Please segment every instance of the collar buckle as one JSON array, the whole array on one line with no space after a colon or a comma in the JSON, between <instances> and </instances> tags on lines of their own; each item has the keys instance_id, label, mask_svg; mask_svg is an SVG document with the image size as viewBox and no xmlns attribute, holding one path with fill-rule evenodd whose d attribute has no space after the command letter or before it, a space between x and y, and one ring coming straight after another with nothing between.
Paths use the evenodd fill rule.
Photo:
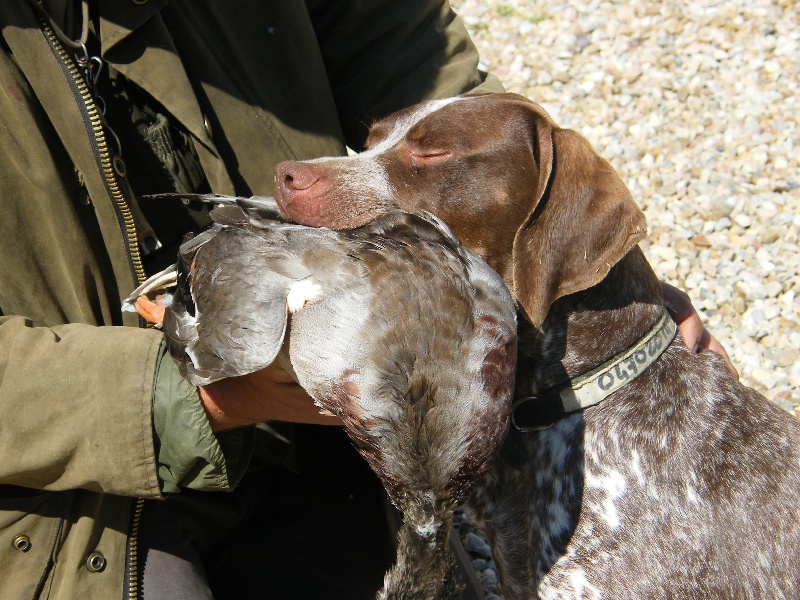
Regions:
<instances>
[{"instance_id":1,"label":"collar buckle","mask_svg":"<svg viewBox=\"0 0 800 600\"><path fill-rule=\"evenodd\" d=\"M532 395L516 399L512 406L511 417L512 426L519 432L530 432L547 430L566 414L560 407L560 402L556 404L539 395Z\"/></svg>"}]
</instances>

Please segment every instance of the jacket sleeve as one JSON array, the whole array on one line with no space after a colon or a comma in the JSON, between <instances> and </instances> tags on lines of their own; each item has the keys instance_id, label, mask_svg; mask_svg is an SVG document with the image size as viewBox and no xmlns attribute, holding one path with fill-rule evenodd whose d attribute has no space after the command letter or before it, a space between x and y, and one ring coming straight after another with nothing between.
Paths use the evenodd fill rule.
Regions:
<instances>
[{"instance_id":1,"label":"jacket sleeve","mask_svg":"<svg viewBox=\"0 0 800 600\"><path fill-rule=\"evenodd\" d=\"M156 439L158 475L163 493L177 493L182 487L207 491L232 489L240 480L248 464L255 440L255 427L245 427L214 434L198 397L197 389L182 377L176 365L167 353L166 344L162 343L157 359L153 395L153 423Z\"/></svg>"},{"instance_id":2,"label":"jacket sleeve","mask_svg":"<svg viewBox=\"0 0 800 600\"><path fill-rule=\"evenodd\" d=\"M118 494L151 497L160 495L154 451L152 416L153 375L161 340L159 332L127 327L98 327L82 324L36 327L23 316L0 317L0 443L0 483L52 490L80 488Z\"/></svg>"},{"instance_id":3,"label":"jacket sleeve","mask_svg":"<svg viewBox=\"0 0 800 600\"><path fill-rule=\"evenodd\" d=\"M503 86L497 78L478 71L479 55L461 19L454 14L448 2L440 0L306 0L321 50L348 146L355 149L361 148L370 124L376 119L426 99L451 96L469 92L503 92Z\"/></svg>"},{"instance_id":4,"label":"jacket sleeve","mask_svg":"<svg viewBox=\"0 0 800 600\"><path fill-rule=\"evenodd\" d=\"M182 379L163 347L163 335L158 331L135 328L74 324L35 328L24 316L0 317L0 457L0 483L50 490L83 489L123 495L156 497L184 486L207 490L230 489L246 464L252 435L245 430L213 436L194 388Z\"/></svg>"}]
</instances>

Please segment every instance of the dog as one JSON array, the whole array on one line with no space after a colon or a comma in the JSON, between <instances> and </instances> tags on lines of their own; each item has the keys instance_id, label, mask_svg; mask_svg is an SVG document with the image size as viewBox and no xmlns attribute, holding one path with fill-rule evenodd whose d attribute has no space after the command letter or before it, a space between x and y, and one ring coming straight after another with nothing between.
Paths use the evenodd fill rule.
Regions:
<instances>
[{"instance_id":1,"label":"dog","mask_svg":"<svg viewBox=\"0 0 800 600\"><path fill-rule=\"evenodd\" d=\"M275 170L275 197L283 214L298 223L340 229L364 224L392 208L431 212L446 222L462 242L497 271L513 294L518 309L518 357L512 425L499 456L467 505L471 518L489 537L505 599L560 598L596 599L800 598L800 422L736 380L717 353L687 349L666 310L660 283L637 244L646 236L646 219L614 169L576 132L558 127L539 105L513 93L438 99L395 113L372 126L363 152L355 156L280 163Z\"/></svg>"}]
</instances>

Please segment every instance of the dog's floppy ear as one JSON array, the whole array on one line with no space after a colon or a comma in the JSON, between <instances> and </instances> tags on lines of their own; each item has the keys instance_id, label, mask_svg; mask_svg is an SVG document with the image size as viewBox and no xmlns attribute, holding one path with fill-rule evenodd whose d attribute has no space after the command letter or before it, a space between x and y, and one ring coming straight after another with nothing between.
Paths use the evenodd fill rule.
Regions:
<instances>
[{"instance_id":1,"label":"dog's floppy ear","mask_svg":"<svg viewBox=\"0 0 800 600\"><path fill-rule=\"evenodd\" d=\"M600 282L617 262L646 235L646 220L625 185L609 163L597 154L586 139L574 131L557 128L537 112L534 117L539 148L533 152L541 158L550 153L549 179L543 175L547 165L537 160L541 174L529 219L516 233L512 253L514 294L530 321L537 326L542 323L552 303L560 297L586 289Z\"/></svg>"}]
</instances>

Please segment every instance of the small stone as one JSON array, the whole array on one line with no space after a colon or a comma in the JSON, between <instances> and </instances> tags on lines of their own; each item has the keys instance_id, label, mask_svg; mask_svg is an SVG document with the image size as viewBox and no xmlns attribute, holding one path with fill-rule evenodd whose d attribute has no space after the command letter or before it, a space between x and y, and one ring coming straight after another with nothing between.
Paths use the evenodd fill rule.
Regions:
<instances>
[{"instance_id":1,"label":"small stone","mask_svg":"<svg viewBox=\"0 0 800 600\"><path fill-rule=\"evenodd\" d=\"M781 231L775 228L769 228L762 234L761 238L761 242L765 244L770 244L774 243L780 239L782 234Z\"/></svg>"},{"instance_id":2,"label":"small stone","mask_svg":"<svg viewBox=\"0 0 800 600\"><path fill-rule=\"evenodd\" d=\"M776 334L769 334L760 339L759 343L766 348L772 349L776 346L779 340L779 336Z\"/></svg>"},{"instance_id":3,"label":"small stone","mask_svg":"<svg viewBox=\"0 0 800 600\"><path fill-rule=\"evenodd\" d=\"M673 261L677 259L677 253L675 249L671 247L664 247L657 250L658 255L660 259L666 262Z\"/></svg>"},{"instance_id":4,"label":"small stone","mask_svg":"<svg viewBox=\"0 0 800 600\"><path fill-rule=\"evenodd\" d=\"M728 231L727 236L729 244L734 247L742 249L747 248L749 244L746 239L740 236L732 231Z\"/></svg>"},{"instance_id":5,"label":"small stone","mask_svg":"<svg viewBox=\"0 0 800 600\"><path fill-rule=\"evenodd\" d=\"M783 394L778 394L772 398L772 401L781 408L792 414L795 409L795 405L790 396L791 395Z\"/></svg>"},{"instance_id":6,"label":"small stone","mask_svg":"<svg viewBox=\"0 0 800 600\"><path fill-rule=\"evenodd\" d=\"M490 591L494 591L498 583L498 577L495 571L490 569L486 569L479 574L479 580L481 584L484 589Z\"/></svg>"},{"instance_id":7,"label":"small stone","mask_svg":"<svg viewBox=\"0 0 800 600\"><path fill-rule=\"evenodd\" d=\"M742 319L740 331L744 335L757 340L767 335L766 324L767 319L763 310L756 308L750 308L742 315Z\"/></svg>"},{"instance_id":8,"label":"small stone","mask_svg":"<svg viewBox=\"0 0 800 600\"><path fill-rule=\"evenodd\" d=\"M548 85L552 84L554 80L552 75L546 70L543 70L538 73L537 78L537 85Z\"/></svg>"},{"instance_id":9,"label":"small stone","mask_svg":"<svg viewBox=\"0 0 800 600\"><path fill-rule=\"evenodd\" d=\"M466 551L476 555L487 559L491 557L491 549L487 542L485 541L475 533L468 533L463 540L463 544Z\"/></svg>"},{"instance_id":10,"label":"small stone","mask_svg":"<svg viewBox=\"0 0 800 600\"><path fill-rule=\"evenodd\" d=\"M767 298L775 298L779 296L782 292L783 288L782 284L778 281L773 281L768 283L764 286Z\"/></svg>"},{"instance_id":11,"label":"small stone","mask_svg":"<svg viewBox=\"0 0 800 600\"><path fill-rule=\"evenodd\" d=\"M785 369L792 367L792 365L800 361L800 350L793 348L785 348L780 352L778 353L776 362L777 362L778 367Z\"/></svg>"},{"instance_id":12,"label":"small stone","mask_svg":"<svg viewBox=\"0 0 800 600\"><path fill-rule=\"evenodd\" d=\"M576 49L580 52L592 43L588 35L582 34L575 37L575 45Z\"/></svg>"},{"instance_id":13,"label":"small stone","mask_svg":"<svg viewBox=\"0 0 800 600\"><path fill-rule=\"evenodd\" d=\"M696 235L689 239L695 246L702 247L711 247L712 244L706 236L701 234Z\"/></svg>"},{"instance_id":14,"label":"small stone","mask_svg":"<svg viewBox=\"0 0 800 600\"><path fill-rule=\"evenodd\" d=\"M722 231L727 230L731 227L732 223L731 219L726 215L715 222L714 227L715 231Z\"/></svg>"},{"instance_id":15,"label":"small stone","mask_svg":"<svg viewBox=\"0 0 800 600\"><path fill-rule=\"evenodd\" d=\"M781 379L780 373L775 371L757 367L752 371L751 376L759 383L769 390L774 388Z\"/></svg>"},{"instance_id":16,"label":"small stone","mask_svg":"<svg viewBox=\"0 0 800 600\"><path fill-rule=\"evenodd\" d=\"M565 84L572 81L572 77L569 72L563 71L557 73L553 76L555 81Z\"/></svg>"},{"instance_id":17,"label":"small stone","mask_svg":"<svg viewBox=\"0 0 800 600\"><path fill-rule=\"evenodd\" d=\"M792 306L795 299L796 293L794 290L790 290L785 293L781 295L778 299L779 302L785 305L786 308L791 309Z\"/></svg>"},{"instance_id":18,"label":"small stone","mask_svg":"<svg viewBox=\"0 0 800 600\"><path fill-rule=\"evenodd\" d=\"M476 572L480 572L485 570L488 568L488 564L486 560L482 559L476 559L472 561L473 568Z\"/></svg>"},{"instance_id":19,"label":"small stone","mask_svg":"<svg viewBox=\"0 0 800 600\"><path fill-rule=\"evenodd\" d=\"M633 65L624 70L622 76L627 84L631 84L635 82L640 79L643 73L641 68L637 65Z\"/></svg>"},{"instance_id":20,"label":"small stone","mask_svg":"<svg viewBox=\"0 0 800 600\"><path fill-rule=\"evenodd\" d=\"M658 190L659 194L666 196L674 196L677 192L677 188L674 182L665 182Z\"/></svg>"},{"instance_id":21,"label":"small stone","mask_svg":"<svg viewBox=\"0 0 800 600\"><path fill-rule=\"evenodd\" d=\"M734 309L740 314L744 313L747 309L747 304L746 300L743 296L737 295L739 296L734 296L732 303Z\"/></svg>"}]
</instances>

